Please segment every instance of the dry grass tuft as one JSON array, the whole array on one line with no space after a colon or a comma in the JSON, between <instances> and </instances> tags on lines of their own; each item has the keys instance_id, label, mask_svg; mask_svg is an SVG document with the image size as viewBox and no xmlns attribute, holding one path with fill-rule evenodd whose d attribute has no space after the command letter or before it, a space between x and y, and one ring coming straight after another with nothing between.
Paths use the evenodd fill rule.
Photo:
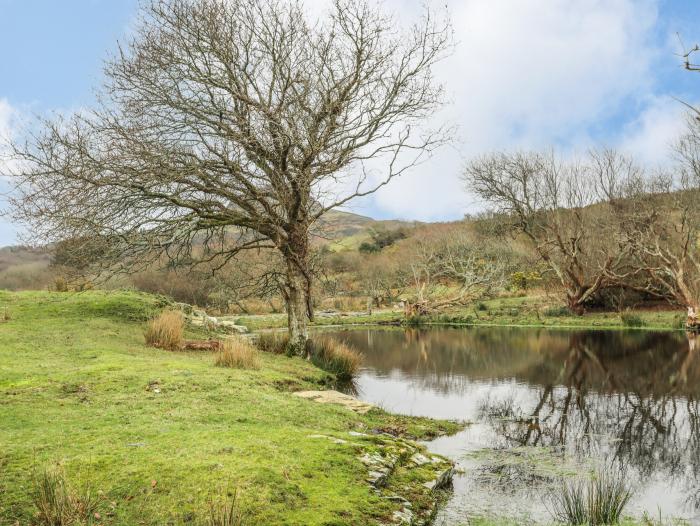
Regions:
<instances>
[{"instance_id":1,"label":"dry grass tuft","mask_svg":"<svg viewBox=\"0 0 700 526\"><path fill-rule=\"evenodd\" d=\"M215 360L215 365L221 367L248 369L260 369L260 358L257 349L243 339L237 338L224 341L222 349L217 354Z\"/></svg>"},{"instance_id":2,"label":"dry grass tuft","mask_svg":"<svg viewBox=\"0 0 700 526\"><path fill-rule=\"evenodd\" d=\"M286 353L289 341L289 337L287 333L273 332L269 332L267 333L261 333L258 337L255 343L258 348L259 349L264 352L269 352L275 354L284 354Z\"/></svg>"},{"instance_id":3,"label":"dry grass tuft","mask_svg":"<svg viewBox=\"0 0 700 526\"><path fill-rule=\"evenodd\" d=\"M35 476L33 500L37 509L36 518L36 524L43 526L74 526L91 524L96 515L98 500L89 490L79 492L69 487L62 469L47 469Z\"/></svg>"},{"instance_id":4,"label":"dry grass tuft","mask_svg":"<svg viewBox=\"0 0 700 526\"><path fill-rule=\"evenodd\" d=\"M245 526L247 523L245 516L239 505L236 493L222 502L211 501L209 505L209 512L205 526Z\"/></svg>"},{"instance_id":5,"label":"dry grass tuft","mask_svg":"<svg viewBox=\"0 0 700 526\"><path fill-rule=\"evenodd\" d=\"M331 338L324 337L313 340L311 344L311 358L314 364L321 368L334 374L340 380L349 380L356 376L362 364L363 358L361 354L344 342L339 341Z\"/></svg>"},{"instance_id":6,"label":"dry grass tuft","mask_svg":"<svg viewBox=\"0 0 700 526\"><path fill-rule=\"evenodd\" d=\"M183 344L184 322L184 318L181 312L169 310L163 312L157 317L150 321L144 335L147 345L172 351L180 349Z\"/></svg>"}]
</instances>

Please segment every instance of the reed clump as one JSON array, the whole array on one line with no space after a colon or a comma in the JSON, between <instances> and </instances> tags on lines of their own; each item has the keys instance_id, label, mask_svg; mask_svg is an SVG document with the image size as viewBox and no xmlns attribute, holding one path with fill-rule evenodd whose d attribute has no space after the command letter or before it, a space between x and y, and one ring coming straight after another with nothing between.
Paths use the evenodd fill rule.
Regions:
<instances>
[{"instance_id":1,"label":"reed clump","mask_svg":"<svg viewBox=\"0 0 700 526\"><path fill-rule=\"evenodd\" d=\"M632 491L626 481L624 473L620 470L607 468L599 470L589 479L564 480L559 487L551 496L551 512L557 522L574 526L598 526L619 524L624 509L632 497Z\"/></svg>"}]
</instances>

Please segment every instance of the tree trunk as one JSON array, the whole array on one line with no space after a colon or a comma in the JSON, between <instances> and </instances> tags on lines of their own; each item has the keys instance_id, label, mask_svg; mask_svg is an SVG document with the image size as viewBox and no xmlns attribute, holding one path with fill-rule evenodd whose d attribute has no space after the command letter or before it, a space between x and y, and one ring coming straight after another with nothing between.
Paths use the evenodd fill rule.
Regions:
<instances>
[{"instance_id":1,"label":"tree trunk","mask_svg":"<svg viewBox=\"0 0 700 526\"><path fill-rule=\"evenodd\" d=\"M585 311L584 307L581 301L583 294L580 290L573 293L568 291L567 295L567 302L569 310L578 316L582 316Z\"/></svg>"},{"instance_id":2,"label":"tree trunk","mask_svg":"<svg viewBox=\"0 0 700 526\"><path fill-rule=\"evenodd\" d=\"M308 324L310 317L310 286L308 278L294 261L288 259L287 266L286 287L285 296L288 319L288 324L289 342L288 353L296 355L305 356L307 352L308 328Z\"/></svg>"},{"instance_id":3,"label":"tree trunk","mask_svg":"<svg viewBox=\"0 0 700 526\"><path fill-rule=\"evenodd\" d=\"M687 307L687 314L686 329L690 331L696 332L700 331L700 321L699 317L700 315L700 311L696 305L692 305Z\"/></svg>"}]
</instances>

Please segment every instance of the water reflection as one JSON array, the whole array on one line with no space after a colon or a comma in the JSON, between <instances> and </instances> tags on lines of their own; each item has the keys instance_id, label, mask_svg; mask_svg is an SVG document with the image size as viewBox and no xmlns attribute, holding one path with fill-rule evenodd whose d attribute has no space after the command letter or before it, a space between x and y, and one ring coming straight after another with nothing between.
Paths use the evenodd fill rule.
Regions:
<instances>
[{"instance_id":1,"label":"water reflection","mask_svg":"<svg viewBox=\"0 0 700 526\"><path fill-rule=\"evenodd\" d=\"M691 334L642 331L561 331L538 329L474 328L458 329L344 331L338 335L364 351L366 367L356 385L360 397L399 412L469 420L477 424L456 437L436 442L435 449L462 459L463 453L487 448L494 450L542 447L576 463L595 458L616 461L630 473L638 487L637 508L697 520L700 516L700 361L696 357L696 340ZM469 510L469 498L456 492L454 499ZM473 481L466 484L473 495L478 495ZM474 462L461 460L473 469Z\"/></svg>"}]
</instances>

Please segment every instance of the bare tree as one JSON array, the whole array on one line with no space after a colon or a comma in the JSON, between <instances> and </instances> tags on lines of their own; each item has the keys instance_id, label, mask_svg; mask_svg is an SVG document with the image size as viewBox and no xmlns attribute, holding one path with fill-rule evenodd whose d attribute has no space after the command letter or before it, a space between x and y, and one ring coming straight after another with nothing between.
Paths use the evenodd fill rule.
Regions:
<instances>
[{"instance_id":1,"label":"bare tree","mask_svg":"<svg viewBox=\"0 0 700 526\"><path fill-rule=\"evenodd\" d=\"M450 306L458 305L487 296L504 285L507 279L508 262L505 253L471 238L463 232L453 230L438 234L436 237L419 236L414 242L413 252L408 263L416 298L407 305L406 313L410 315L424 314Z\"/></svg>"},{"instance_id":2,"label":"bare tree","mask_svg":"<svg viewBox=\"0 0 700 526\"><path fill-rule=\"evenodd\" d=\"M679 163L672 172L659 174L630 190L621 223L631 249L632 265L638 274L646 278L643 285L647 291L661 295L688 309L688 325L692 328L698 328L700 310L700 206L700 123L691 115L688 119L688 132L680 139L675 148Z\"/></svg>"},{"instance_id":3,"label":"bare tree","mask_svg":"<svg viewBox=\"0 0 700 526\"><path fill-rule=\"evenodd\" d=\"M568 307L575 313L582 314L586 303L604 288L616 283L616 279L625 274L627 248L615 231L610 202L618 198L621 192L640 177L640 171L630 160L610 151L591 155L589 163L559 161L553 154L495 154L482 157L467 165L464 177L469 189L512 219L515 227L529 239L538 255L556 276L564 290Z\"/></svg>"},{"instance_id":4,"label":"bare tree","mask_svg":"<svg viewBox=\"0 0 700 526\"><path fill-rule=\"evenodd\" d=\"M443 102L442 88L434 82L432 67L452 45L449 21L437 21L428 12L408 31L398 31L396 21L362 0L335 0L326 17L312 22L301 3L276 0L153 0L143 6L135 34L106 66L106 83L96 108L68 118L43 121L40 130L14 149L22 168L16 173L21 195L14 201L17 218L29 222L38 240L97 238L103 240L102 270L134 270L165 255L172 262L193 264L200 260L226 262L241 250L275 248L283 257L286 271L281 287L287 308L291 345L302 354L312 311L309 230L326 211L373 192L424 158L446 138L445 131L420 128ZM201 257L193 257L192 244L202 245Z\"/></svg>"}]
</instances>

